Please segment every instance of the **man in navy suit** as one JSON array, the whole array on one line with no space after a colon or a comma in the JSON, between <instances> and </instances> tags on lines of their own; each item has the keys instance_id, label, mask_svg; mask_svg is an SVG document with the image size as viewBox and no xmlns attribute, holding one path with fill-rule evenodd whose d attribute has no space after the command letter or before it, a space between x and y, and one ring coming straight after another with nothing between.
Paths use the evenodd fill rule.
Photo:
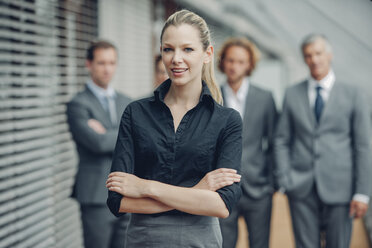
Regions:
<instances>
[{"instance_id":1,"label":"man in navy suit","mask_svg":"<svg viewBox=\"0 0 372 248\"><path fill-rule=\"evenodd\" d=\"M326 247L335 248L349 248L353 218L361 218L367 211L371 186L372 166L371 162L370 127L370 112L364 94L351 83L347 84L338 79L331 67L332 55L332 49L330 43L324 35L314 34L305 38L302 44L303 55L310 72L310 77L304 81L287 89L285 94L282 112L277 128L275 140L275 151L278 183L282 191L288 195L294 233L295 237L296 247L320 247L321 239L320 233L324 231Z\"/></svg>"},{"instance_id":2,"label":"man in navy suit","mask_svg":"<svg viewBox=\"0 0 372 248\"><path fill-rule=\"evenodd\" d=\"M130 99L113 89L110 85L110 83L115 72L117 63L117 51L114 45L106 41L99 41L91 44L87 51L86 66L90 73L90 77L84 90L76 95L67 105L67 111L69 126L79 154L79 163L73 192L73 196L77 199L81 206L84 239L85 247L90 248L123 248L125 241L125 234L128 220L126 215L121 218L117 219L110 213L106 205L107 191L105 184L106 180L111 168L112 156L116 142L121 116Z\"/></svg>"}]
</instances>

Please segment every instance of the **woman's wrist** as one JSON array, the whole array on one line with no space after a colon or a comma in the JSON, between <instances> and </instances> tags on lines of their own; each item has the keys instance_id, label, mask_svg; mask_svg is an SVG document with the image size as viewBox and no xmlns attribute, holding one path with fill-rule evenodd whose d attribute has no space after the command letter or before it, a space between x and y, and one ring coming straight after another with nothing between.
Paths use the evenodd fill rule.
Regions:
<instances>
[{"instance_id":1,"label":"woman's wrist","mask_svg":"<svg viewBox=\"0 0 372 248\"><path fill-rule=\"evenodd\" d=\"M144 181L142 189L142 197L146 197L156 199L156 184L157 182L153 180L151 180L141 179Z\"/></svg>"}]
</instances>

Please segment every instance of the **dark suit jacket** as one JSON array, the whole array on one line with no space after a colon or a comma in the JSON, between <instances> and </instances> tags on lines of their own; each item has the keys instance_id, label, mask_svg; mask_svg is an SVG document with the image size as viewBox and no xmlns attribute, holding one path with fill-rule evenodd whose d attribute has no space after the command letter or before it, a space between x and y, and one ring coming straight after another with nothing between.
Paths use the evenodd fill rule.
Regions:
<instances>
[{"instance_id":1,"label":"dark suit jacket","mask_svg":"<svg viewBox=\"0 0 372 248\"><path fill-rule=\"evenodd\" d=\"M278 181L280 186L286 189L287 195L298 198L306 197L315 183L319 195L323 202L330 204L347 204L355 193L369 195L371 188L371 177L372 173L370 137L370 114L367 102L363 93L351 85L335 82L328 100L325 104L319 123L315 121L314 111L310 107L308 96L308 80L287 89L283 104L283 111L279 120L276 134L275 147Z\"/></svg>"},{"instance_id":2,"label":"dark suit jacket","mask_svg":"<svg viewBox=\"0 0 372 248\"><path fill-rule=\"evenodd\" d=\"M115 100L118 120L117 124L112 124L110 120L109 113L105 111L98 99L87 86L85 90L79 93L68 103L67 108L68 121L73 138L76 144L79 157L79 164L74 187L73 196L82 204L106 204L107 194L107 190L105 183L111 167L112 157L116 142L120 122L120 118L125 108L131 101L129 98L117 92ZM86 124L89 119L96 119L104 126L107 131L105 134L98 134Z\"/></svg>"},{"instance_id":3,"label":"dark suit jacket","mask_svg":"<svg viewBox=\"0 0 372 248\"><path fill-rule=\"evenodd\" d=\"M243 196L247 195L253 198L260 198L274 191L273 172L273 162L272 150L275 125L277 117L277 113L274 100L270 92L250 84L246 100L245 112L243 120L242 145L242 162L241 166L242 180L241 184L242 186ZM222 87L222 92L224 99L227 98Z\"/></svg>"}]
</instances>

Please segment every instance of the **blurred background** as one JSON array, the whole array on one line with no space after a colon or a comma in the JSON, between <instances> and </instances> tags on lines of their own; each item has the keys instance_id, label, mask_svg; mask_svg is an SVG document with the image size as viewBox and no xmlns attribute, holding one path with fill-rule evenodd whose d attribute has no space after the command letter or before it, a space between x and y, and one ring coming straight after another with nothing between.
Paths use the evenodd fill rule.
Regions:
<instances>
[{"instance_id":1,"label":"blurred background","mask_svg":"<svg viewBox=\"0 0 372 248\"><path fill-rule=\"evenodd\" d=\"M364 0L202 0L0 0L0 247L83 247L79 205L70 196L78 159L66 120L65 105L84 85L88 76L85 66L85 53L89 42L97 38L102 38L112 41L119 49L119 63L113 86L135 99L148 95L153 91L154 57L159 51L159 37L165 19L176 10L187 8L204 17L211 29L216 52L225 39L232 36L244 36L254 41L262 52L262 58L252 78L253 82L272 91L279 109L285 88L307 76L308 72L302 58L299 46L303 37L311 32L323 33L329 38L334 50L334 68L337 79L364 88L372 105L372 1ZM293 247L288 211L285 196L275 195L271 247ZM369 238L372 234L372 215L371 210L364 221L357 222L353 237L353 247L369 247ZM216 69L218 81L222 84L225 79ZM239 247L247 247L246 242L240 237Z\"/></svg>"}]
</instances>

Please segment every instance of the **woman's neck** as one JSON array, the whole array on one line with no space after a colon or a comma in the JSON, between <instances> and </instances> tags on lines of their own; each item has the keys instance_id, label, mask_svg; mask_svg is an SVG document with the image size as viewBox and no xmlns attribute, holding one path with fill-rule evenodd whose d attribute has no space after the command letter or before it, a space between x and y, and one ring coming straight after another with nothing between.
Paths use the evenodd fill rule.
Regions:
<instances>
[{"instance_id":1,"label":"woman's neck","mask_svg":"<svg viewBox=\"0 0 372 248\"><path fill-rule=\"evenodd\" d=\"M171 84L170 88L164 100L167 105L180 105L185 107L188 109L190 109L197 105L199 101L200 96L202 89L202 83L200 82L189 82L189 83L182 85Z\"/></svg>"}]
</instances>

